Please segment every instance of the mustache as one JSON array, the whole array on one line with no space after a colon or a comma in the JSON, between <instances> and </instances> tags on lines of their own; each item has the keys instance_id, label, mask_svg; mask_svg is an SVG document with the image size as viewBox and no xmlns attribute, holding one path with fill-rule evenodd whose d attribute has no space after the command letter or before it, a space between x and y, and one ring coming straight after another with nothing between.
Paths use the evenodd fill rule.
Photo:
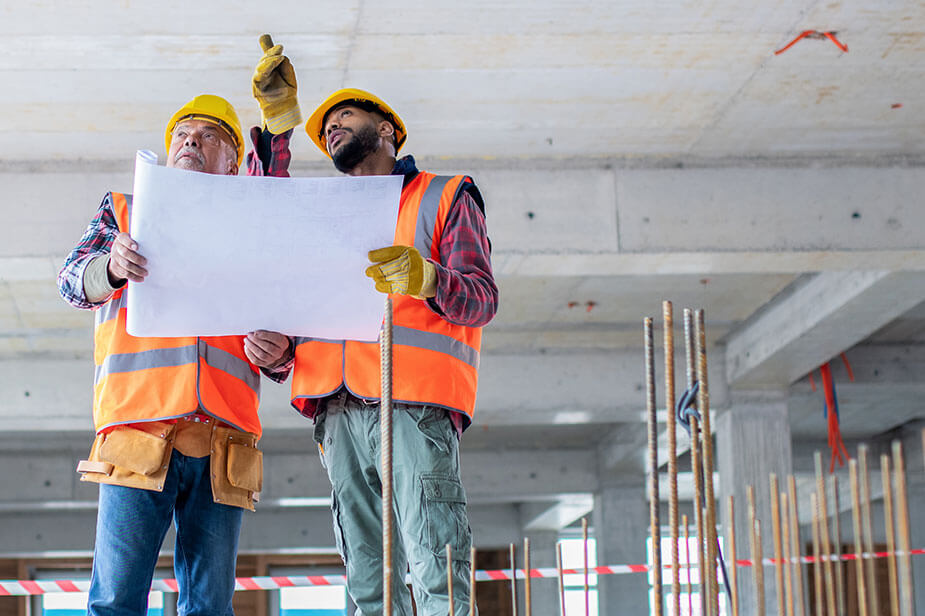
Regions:
<instances>
[{"instance_id":1,"label":"mustache","mask_svg":"<svg viewBox=\"0 0 925 616\"><path fill-rule=\"evenodd\" d=\"M201 163L199 164L204 164L204 160L201 153L195 149L187 147L182 147L177 153L174 158L175 163L183 156L188 154L193 156Z\"/></svg>"}]
</instances>

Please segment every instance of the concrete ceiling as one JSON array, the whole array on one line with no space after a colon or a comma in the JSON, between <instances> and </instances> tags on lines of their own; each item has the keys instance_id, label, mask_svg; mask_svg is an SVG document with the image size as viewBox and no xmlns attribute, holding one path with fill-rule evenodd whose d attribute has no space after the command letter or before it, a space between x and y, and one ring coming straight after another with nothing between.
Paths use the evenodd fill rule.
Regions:
<instances>
[{"instance_id":1,"label":"concrete ceiling","mask_svg":"<svg viewBox=\"0 0 925 616\"><path fill-rule=\"evenodd\" d=\"M5 3L0 7L0 320L0 425L11 435L46 430L87 440L92 316L69 308L56 294L54 275L108 189L131 191L133 154L139 148L161 149L164 121L180 103L205 90L227 96L248 126L259 122L249 85L261 32L271 32L296 65L304 115L333 89L352 85L379 93L397 109L410 129L406 149L428 170L472 172L485 195L502 305L485 335L478 417L463 441L477 476L476 500L513 502L593 491L593 480L547 481L545 490L513 472L492 483L485 476L517 451L529 462L542 453L596 474L594 456L635 461L622 472L638 477L643 406L642 317L660 317L663 298L683 307L706 309L714 408L729 408L730 390L785 389L794 435L824 444L821 394L810 391L806 373L847 349L857 382L836 371L845 436L865 439L920 417L925 360L925 209L920 206L925 180L925 3L908 1L841 2L816 0L659 2L430 2L282 2L233 7L210 0L197 3L84 1ZM287 408L286 388L266 386L264 414L269 437L308 433L306 422ZM293 175L330 175L334 170L298 131L293 144ZM773 54L804 30L832 31L848 52L823 37L805 38L780 55ZM65 490L54 497L40 489L15 499L75 498Z\"/></svg>"}]
</instances>

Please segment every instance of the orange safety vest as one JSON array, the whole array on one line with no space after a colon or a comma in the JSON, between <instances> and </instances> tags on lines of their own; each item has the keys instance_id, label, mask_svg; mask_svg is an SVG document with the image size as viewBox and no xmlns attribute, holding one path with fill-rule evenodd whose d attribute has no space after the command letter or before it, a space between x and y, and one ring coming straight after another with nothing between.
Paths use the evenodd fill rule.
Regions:
<instances>
[{"instance_id":1,"label":"orange safety vest","mask_svg":"<svg viewBox=\"0 0 925 616\"><path fill-rule=\"evenodd\" d=\"M160 338L156 337L133 337L126 332L126 300L124 287L115 292L107 303L98 308L95 317L95 367L93 413L97 433L113 425L178 418L201 411L214 416L243 431L261 435L258 411L260 371L245 358L242 336ZM119 229L126 232L129 228L131 195L110 193Z\"/></svg>"},{"instance_id":2,"label":"orange safety vest","mask_svg":"<svg viewBox=\"0 0 925 616\"><path fill-rule=\"evenodd\" d=\"M406 295L391 294L393 305L393 401L432 405L464 413L469 424L473 415L476 395L482 328L452 324L433 312L426 302ZM356 397L377 401L381 396L380 353L378 343L297 337L290 403L304 414L309 399L327 397L344 386ZM439 247L448 213L464 184L473 182L468 176L439 176L420 171L402 190L394 244L414 246L425 257L440 262Z\"/></svg>"}]
</instances>

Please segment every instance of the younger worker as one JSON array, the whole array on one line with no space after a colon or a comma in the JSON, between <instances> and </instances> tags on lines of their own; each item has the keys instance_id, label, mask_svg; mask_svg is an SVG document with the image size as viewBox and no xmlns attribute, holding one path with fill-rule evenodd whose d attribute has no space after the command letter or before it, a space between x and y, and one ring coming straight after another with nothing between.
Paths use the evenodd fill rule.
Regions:
<instances>
[{"instance_id":1,"label":"younger worker","mask_svg":"<svg viewBox=\"0 0 925 616\"><path fill-rule=\"evenodd\" d=\"M449 612L445 545L451 545L455 614L468 614L471 533L466 512L466 498L459 474L458 439L473 418L482 327L495 316L499 295L492 273L482 197L469 176L438 176L418 170L412 157L395 158L407 135L404 123L383 100L363 90L343 89L331 95L313 112L306 125L307 134L341 172L354 176L398 174L404 178L394 245L370 252L371 266L367 270L377 289L393 297L394 494L397 526L393 584L393 615L412 615L411 599L403 579L409 567L418 615L445 615ZM380 376L378 344L299 338L294 351L292 405L315 423L315 433L332 486L335 537L346 567L348 591L357 607L357 616L383 614L379 428ZM288 139L264 130L259 151L265 165L288 153ZM263 109L261 91L255 86L255 96ZM283 375L290 363L279 367Z\"/></svg>"},{"instance_id":2,"label":"younger worker","mask_svg":"<svg viewBox=\"0 0 925 616\"><path fill-rule=\"evenodd\" d=\"M231 616L236 554L243 509L253 510L255 495L262 487L262 457L255 445L262 431L257 412L261 377L255 363L271 367L288 349L288 341L261 331L242 336L171 338L132 337L126 331L126 281L143 282L148 273L142 250L129 235L132 195L110 192L58 275L59 292L72 306L96 311L93 416L97 435L88 458L77 466L83 480L101 484L88 613L95 616L146 616L149 589L161 544L173 518L177 531L174 566L179 588L178 613ZM212 95L199 95L177 111L166 126L167 167L214 174L236 175L245 149L236 112L226 100Z\"/></svg>"}]
</instances>

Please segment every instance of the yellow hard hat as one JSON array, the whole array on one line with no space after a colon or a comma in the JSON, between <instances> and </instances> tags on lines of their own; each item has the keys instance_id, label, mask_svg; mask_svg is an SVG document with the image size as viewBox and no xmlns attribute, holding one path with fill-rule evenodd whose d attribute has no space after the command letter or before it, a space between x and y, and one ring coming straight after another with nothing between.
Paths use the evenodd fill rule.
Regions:
<instances>
[{"instance_id":1,"label":"yellow hard hat","mask_svg":"<svg viewBox=\"0 0 925 616\"><path fill-rule=\"evenodd\" d=\"M351 103L368 110L377 110L394 126L396 139L396 152L401 148L407 137L406 129L402 120L385 101L370 93L359 89L351 88L346 88L337 91L330 95L311 115L306 122L305 129L310 138L325 155L330 156L326 148L326 139L323 134L324 122L327 113L336 106L345 103Z\"/></svg>"},{"instance_id":2,"label":"yellow hard hat","mask_svg":"<svg viewBox=\"0 0 925 616\"><path fill-rule=\"evenodd\" d=\"M169 153L173 130L180 121L188 119L198 119L213 122L226 131L231 139L236 150L237 156L237 163L240 167L244 154L244 142L240 122L233 106L225 99L216 95L202 94L194 98L178 110L168 121L165 134L165 147Z\"/></svg>"}]
</instances>

